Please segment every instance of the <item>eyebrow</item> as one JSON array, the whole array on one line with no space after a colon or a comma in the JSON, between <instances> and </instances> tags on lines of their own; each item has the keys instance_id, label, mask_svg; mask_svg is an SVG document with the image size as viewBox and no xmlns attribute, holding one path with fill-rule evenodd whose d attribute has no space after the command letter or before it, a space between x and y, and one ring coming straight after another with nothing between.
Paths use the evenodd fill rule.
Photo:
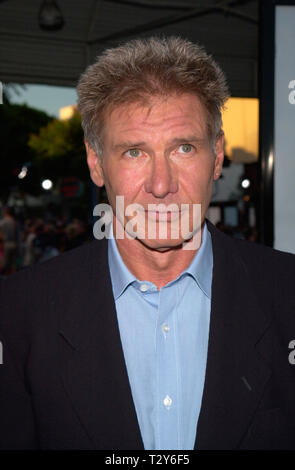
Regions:
<instances>
[{"instance_id":1,"label":"eyebrow","mask_svg":"<svg viewBox=\"0 0 295 470\"><path fill-rule=\"evenodd\" d=\"M115 150L126 149L126 148L131 149L137 148L143 146L147 144L144 142L138 142L124 141L126 142L121 142L117 144L113 145L113 149Z\"/></svg>"},{"instance_id":2,"label":"eyebrow","mask_svg":"<svg viewBox=\"0 0 295 470\"><path fill-rule=\"evenodd\" d=\"M190 142L194 143L203 144L207 141L203 138L199 138L195 136L187 136L185 137L172 139L168 144L171 145L186 143ZM124 141L114 145L113 148L115 150L128 149L132 149L141 147L147 145L147 143L143 141L141 142Z\"/></svg>"},{"instance_id":3,"label":"eyebrow","mask_svg":"<svg viewBox=\"0 0 295 470\"><path fill-rule=\"evenodd\" d=\"M172 139L171 144L179 144L189 142L197 143L199 144L203 144L208 140L204 138L199 138L195 136L185 136L187 137L180 138L176 138Z\"/></svg>"}]
</instances>

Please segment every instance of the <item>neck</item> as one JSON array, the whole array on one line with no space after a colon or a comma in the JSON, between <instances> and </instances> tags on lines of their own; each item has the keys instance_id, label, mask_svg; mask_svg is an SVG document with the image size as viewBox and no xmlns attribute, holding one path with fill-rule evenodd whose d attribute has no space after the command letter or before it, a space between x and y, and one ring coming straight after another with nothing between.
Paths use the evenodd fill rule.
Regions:
<instances>
[{"instance_id":1,"label":"neck","mask_svg":"<svg viewBox=\"0 0 295 470\"><path fill-rule=\"evenodd\" d=\"M156 285L158 290L174 279L189 266L195 255L198 249L192 250L186 250L182 249L182 244L176 247L172 247L164 251L150 248L143 243L138 239L129 239L125 235L123 239L117 239L116 242L119 252L125 264L131 273L140 281L149 281ZM113 225L115 234L115 229L117 220L114 216ZM201 231L201 238L203 235L204 223L203 221Z\"/></svg>"}]
</instances>

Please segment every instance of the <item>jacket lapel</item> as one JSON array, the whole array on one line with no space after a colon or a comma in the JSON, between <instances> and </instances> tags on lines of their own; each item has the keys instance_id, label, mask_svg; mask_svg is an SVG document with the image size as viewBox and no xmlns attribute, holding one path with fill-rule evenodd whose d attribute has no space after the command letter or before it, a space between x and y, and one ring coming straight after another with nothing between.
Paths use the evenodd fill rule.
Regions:
<instances>
[{"instance_id":1,"label":"jacket lapel","mask_svg":"<svg viewBox=\"0 0 295 470\"><path fill-rule=\"evenodd\" d=\"M235 243L207 221L207 225L212 237L213 257L213 270L210 327L205 383L200 414L198 422L195 449L234 449L238 447L246 432L270 374L270 369L258 354L257 348L268 328L269 322L262 311L248 272Z\"/></svg>"},{"instance_id":2,"label":"jacket lapel","mask_svg":"<svg viewBox=\"0 0 295 470\"><path fill-rule=\"evenodd\" d=\"M143 449L143 445L126 369L120 337L107 260L107 240L91 242L88 246L88 251L81 251L83 258L79 267L79 277L75 281L71 278L72 283L69 298L63 299L63 312L60 325L60 341L62 381L76 414L95 449Z\"/></svg>"}]
</instances>

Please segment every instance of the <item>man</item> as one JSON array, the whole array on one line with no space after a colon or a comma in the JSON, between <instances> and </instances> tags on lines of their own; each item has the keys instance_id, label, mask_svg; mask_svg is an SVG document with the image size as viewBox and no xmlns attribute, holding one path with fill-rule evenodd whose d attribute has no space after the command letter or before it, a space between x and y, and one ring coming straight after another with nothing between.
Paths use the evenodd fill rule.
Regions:
<instances>
[{"instance_id":1,"label":"man","mask_svg":"<svg viewBox=\"0 0 295 470\"><path fill-rule=\"evenodd\" d=\"M228 96L223 72L201 47L179 38L151 39L133 41L104 53L81 77L78 90L88 163L92 180L99 186L105 185L113 215L107 240L97 228L93 231L101 238L36 267L30 268L3 282L0 328L4 363L0 366L1 448L86 449L295 449L295 383L292 346L295 333L294 256L227 236L205 219L213 183L221 175L223 159L223 136L220 110ZM124 211L118 205L118 197L123 198Z\"/></svg>"}]
</instances>

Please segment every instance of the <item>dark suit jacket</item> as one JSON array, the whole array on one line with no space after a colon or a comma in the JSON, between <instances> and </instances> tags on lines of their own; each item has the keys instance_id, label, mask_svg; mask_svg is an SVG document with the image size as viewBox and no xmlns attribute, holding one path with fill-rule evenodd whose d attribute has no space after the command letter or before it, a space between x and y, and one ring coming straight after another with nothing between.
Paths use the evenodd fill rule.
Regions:
<instances>
[{"instance_id":1,"label":"dark suit jacket","mask_svg":"<svg viewBox=\"0 0 295 470\"><path fill-rule=\"evenodd\" d=\"M107 260L107 240L94 241L37 266L23 270L2 282L0 324L0 331L3 348L3 362L0 366L0 448L5 449L144 449L132 397L122 350ZM208 223L213 245L213 270L211 316L206 374L202 403L197 428L196 449L295 449L295 366L288 359L290 352L289 344L295 337L295 256L249 242L230 238Z\"/></svg>"}]
</instances>

